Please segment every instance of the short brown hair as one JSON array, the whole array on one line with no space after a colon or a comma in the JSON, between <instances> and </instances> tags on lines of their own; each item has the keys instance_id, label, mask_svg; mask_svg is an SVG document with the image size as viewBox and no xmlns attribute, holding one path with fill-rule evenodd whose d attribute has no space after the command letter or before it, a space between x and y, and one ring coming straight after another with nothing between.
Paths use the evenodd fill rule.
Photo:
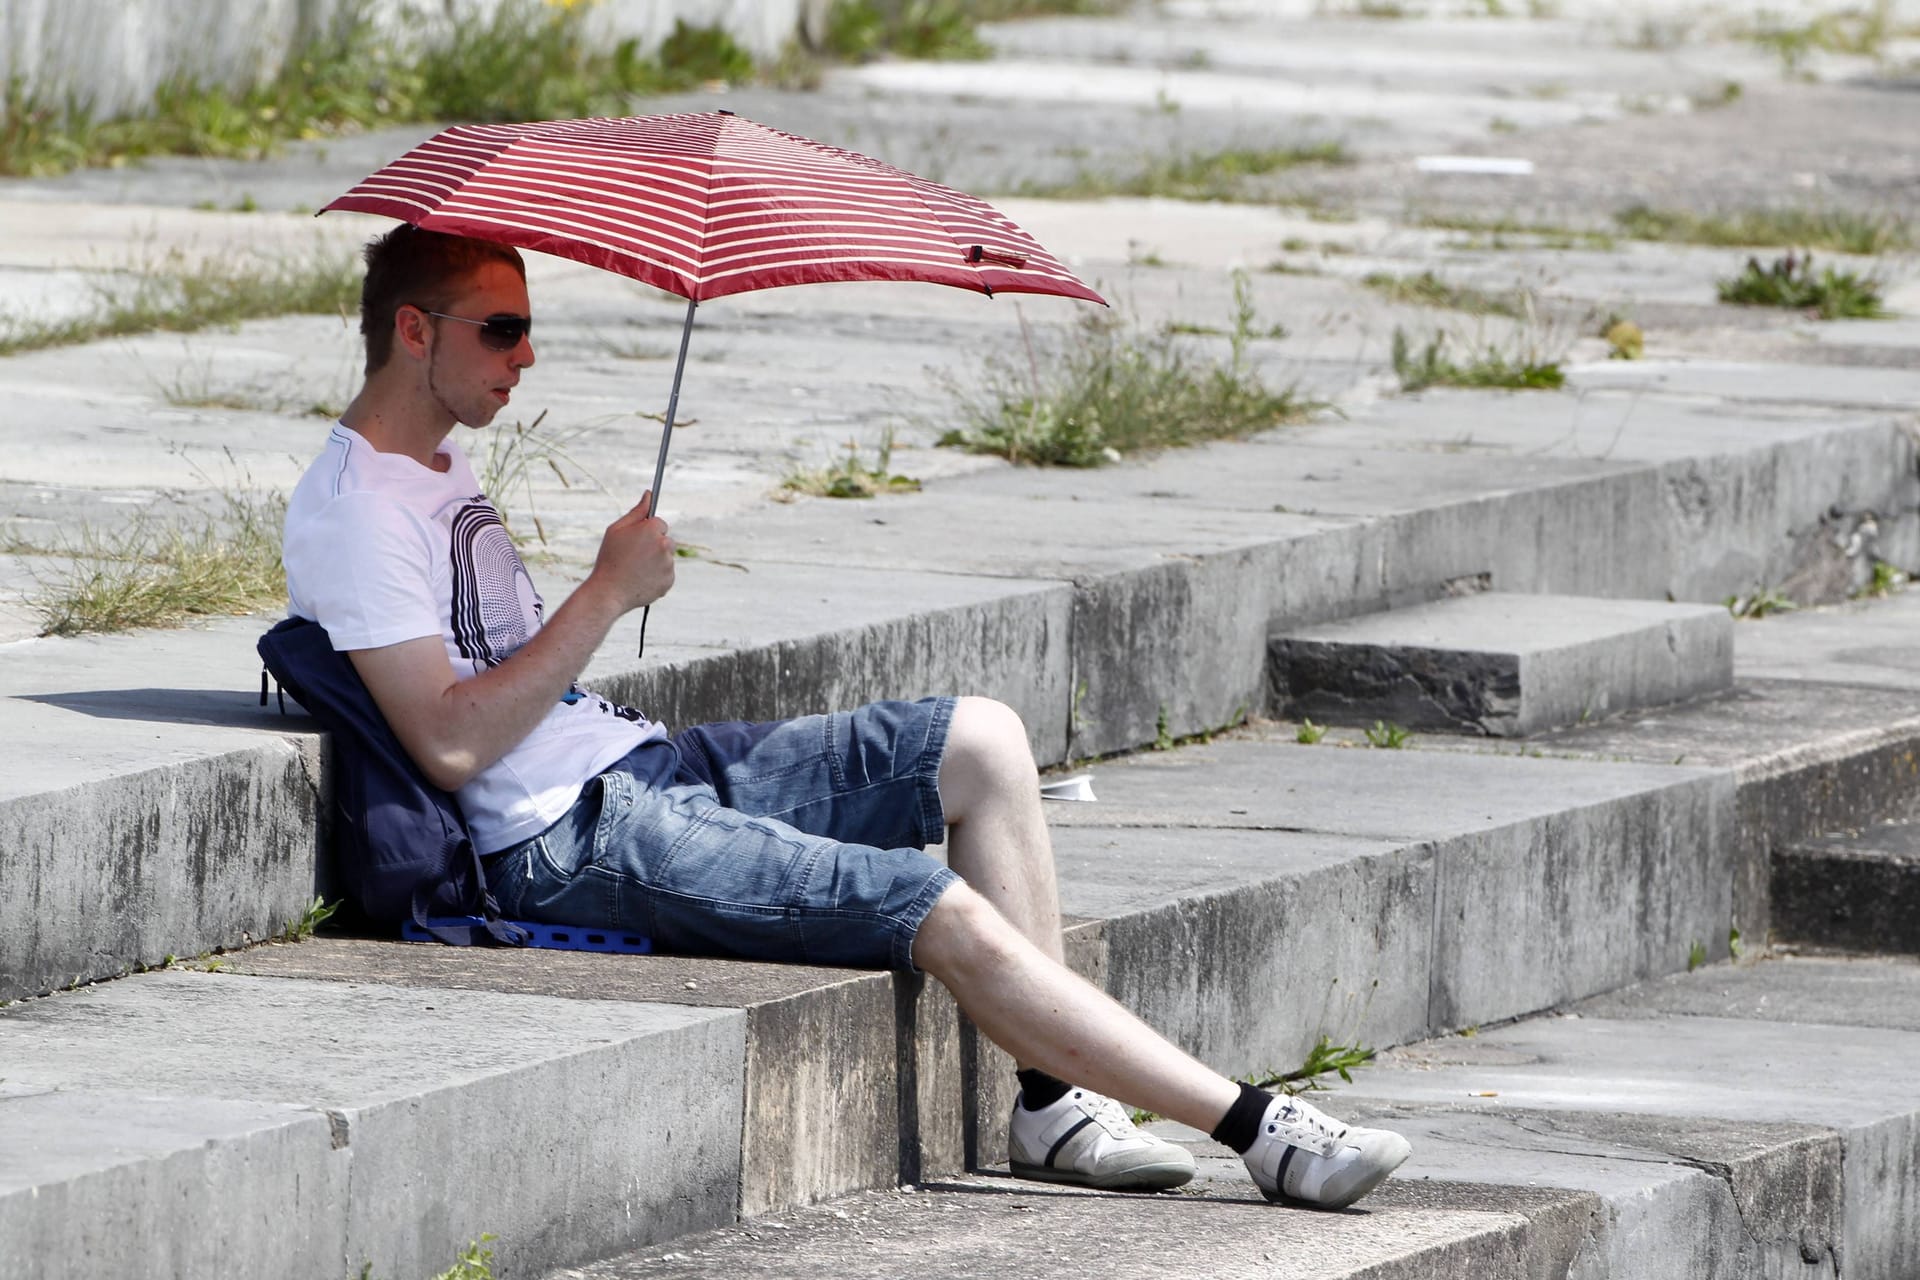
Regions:
<instances>
[{"instance_id":1,"label":"short brown hair","mask_svg":"<svg viewBox=\"0 0 1920 1280\"><path fill-rule=\"evenodd\" d=\"M395 314L403 304L436 311L447 306L461 281L487 262L507 262L525 281L525 265L518 251L510 246L426 230L404 223L367 243L364 252L366 271L361 300L361 330L366 342L366 372L369 376L383 367L391 357Z\"/></svg>"}]
</instances>

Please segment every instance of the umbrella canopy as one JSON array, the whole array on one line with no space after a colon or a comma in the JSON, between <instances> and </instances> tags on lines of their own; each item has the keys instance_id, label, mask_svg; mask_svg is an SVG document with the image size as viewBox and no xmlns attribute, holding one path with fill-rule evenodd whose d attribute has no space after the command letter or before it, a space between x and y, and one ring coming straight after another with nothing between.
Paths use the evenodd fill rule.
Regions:
<instances>
[{"instance_id":1,"label":"umbrella canopy","mask_svg":"<svg viewBox=\"0 0 1920 1280\"><path fill-rule=\"evenodd\" d=\"M1052 294L1104 302L1018 226L986 202L859 154L781 132L724 111L656 116L450 127L375 173L324 208L388 215L436 231L495 241L585 262L698 302L756 289L820 282L876 280L924 281L980 291Z\"/></svg>"}]
</instances>

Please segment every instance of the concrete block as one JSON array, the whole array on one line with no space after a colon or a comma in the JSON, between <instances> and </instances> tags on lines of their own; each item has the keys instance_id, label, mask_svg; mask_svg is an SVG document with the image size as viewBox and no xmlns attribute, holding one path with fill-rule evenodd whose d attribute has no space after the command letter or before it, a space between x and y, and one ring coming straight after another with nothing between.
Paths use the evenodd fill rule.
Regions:
<instances>
[{"instance_id":1,"label":"concrete block","mask_svg":"<svg viewBox=\"0 0 1920 1280\"><path fill-rule=\"evenodd\" d=\"M398 988L171 971L144 975L0 1011L0 1050L10 1082L91 1094L139 1094L163 1105L237 1103L301 1109L326 1124L331 1148L347 1160L342 1189L325 1207L346 1252L322 1257L320 1274L351 1272L368 1262L378 1275L431 1275L481 1233L495 1233L501 1270L512 1275L580 1261L733 1220L738 1186L745 1019L738 1013L421 988ZM158 1216L164 1203L200 1192L169 1177L149 1179L139 1215Z\"/></svg>"},{"instance_id":2,"label":"concrete block","mask_svg":"<svg viewBox=\"0 0 1920 1280\"><path fill-rule=\"evenodd\" d=\"M1479 1133L1489 1120L1536 1113L1639 1116L1643 1141L1684 1133L1701 1121L1726 1123L1717 1140L1723 1152L1746 1145L1749 1164L1736 1174L1724 1154L1717 1160L1702 1149L1667 1148L1673 1156L1725 1178L1758 1275L1795 1275L1794 1258L1832 1274L1888 1280L1913 1274L1920 1263L1920 1236L1911 1229L1920 1210L1920 1173L1914 1157L1920 1090L1913 1065L1920 1040L1912 1031L1846 1025L1631 1013L1623 1017L1551 1016L1394 1051L1327 1105L1352 1113L1358 1100L1396 1109L1435 1106L1470 1118ZM1799 1149L1775 1150L1768 1125L1793 1125ZM1720 970L1705 970L1674 981L1711 988ZM1840 1168L1831 1168L1834 1146L1810 1128L1837 1140ZM1404 1176L1419 1176L1420 1147Z\"/></svg>"},{"instance_id":3,"label":"concrete block","mask_svg":"<svg viewBox=\"0 0 1920 1280\"><path fill-rule=\"evenodd\" d=\"M322 937L296 945L255 949L233 959L239 970L255 975L497 992L623 1003L673 1004L716 1011L740 1010L746 1021L743 1062L744 1124L739 1139L739 1212L754 1216L863 1189L958 1172L971 1150L967 1127L976 1111L991 1115L997 1103L976 1107L969 1086L970 1048L958 1011L941 987L904 974L655 955L641 957L400 944L378 940ZM999 1089L992 1064L982 1069L983 1089ZM1003 1137L991 1157L1003 1159Z\"/></svg>"},{"instance_id":4,"label":"concrete block","mask_svg":"<svg viewBox=\"0 0 1920 1280\"><path fill-rule=\"evenodd\" d=\"M1772 866L1772 936L1780 940L1868 952L1920 954L1920 828L1903 822L1872 827L1860 833L1826 837L1776 850Z\"/></svg>"},{"instance_id":5,"label":"concrete block","mask_svg":"<svg viewBox=\"0 0 1920 1280\"><path fill-rule=\"evenodd\" d=\"M1287 716L1350 724L1384 720L1412 728L1517 737L1638 707L1666 704L1723 690L1732 683L1733 623L1725 608L1640 601L1479 593L1277 634L1271 639L1269 675L1273 706Z\"/></svg>"},{"instance_id":6,"label":"concrete block","mask_svg":"<svg viewBox=\"0 0 1920 1280\"><path fill-rule=\"evenodd\" d=\"M233 1100L154 1096L143 1090L104 1092L0 1083L0 1273L23 1280L62 1280L104 1276L253 1277L268 1275L338 1280L347 1251L346 1226L350 1153L337 1147L327 1116L307 1107ZM12 1075L19 1061L9 1056L6 1070Z\"/></svg>"},{"instance_id":7,"label":"concrete block","mask_svg":"<svg viewBox=\"0 0 1920 1280\"><path fill-rule=\"evenodd\" d=\"M1233 1066L1256 1070L1295 1058L1321 1029L1333 1034L1350 1018L1385 1042L1509 1017L1683 967L1695 940L1724 955L1732 852L1733 780L1711 771L1416 751L1353 751L1238 738L1108 765L1097 772L1100 804L1053 809L1068 910L1091 913L1131 885L1128 916L1108 922L1110 974L1196 1045L1245 1043L1274 1056ZM1191 881L1165 893L1148 916L1161 866L1180 863L1223 873L1204 889ZM1139 969L1120 945L1123 938L1148 948ZM1320 945L1295 949L1296 930ZM1261 991L1284 978L1288 995ZM1249 976L1214 976L1243 965ZM1233 890L1233 902L1204 901Z\"/></svg>"},{"instance_id":8,"label":"concrete block","mask_svg":"<svg viewBox=\"0 0 1920 1280\"><path fill-rule=\"evenodd\" d=\"M10 890L0 896L0 1001L126 972L131 966L270 937L300 915L313 898L318 849L317 744L268 739L251 747L0 801L0 879Z\"/></svg>"},{"instance_id":9,"label":"concrete block","mask_svg":"<svg viewBox=\"0 0 1920 1280\"><path fill-rule=\"evenodd\" d=\"M1056 831L1056 853L1067 910L1106 917L1107 990L1158 1030L1214 1067L1233 1074L1267 1073L1296 1065L1322 1032L1342 1043L1393 1043L1422 1034L1428 1025L1435 863L1433 846L1301 832L1232 830L1188 831L1070 827Z\"/></svg>"}]
</instances>

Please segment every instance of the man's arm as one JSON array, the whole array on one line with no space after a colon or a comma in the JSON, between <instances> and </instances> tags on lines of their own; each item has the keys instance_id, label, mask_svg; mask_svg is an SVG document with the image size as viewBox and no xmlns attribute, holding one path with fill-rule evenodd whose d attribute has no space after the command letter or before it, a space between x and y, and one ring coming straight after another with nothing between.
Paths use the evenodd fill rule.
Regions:
<instances>
[{"instance_id":1,"label":"man's arm","mask_svg":"<svg viewBox=\"0 0 1920 1280\"><path fill-rule=\"evenodd\" d=\"M647 515L651 494L607 528L592 572L530 640L500 665L467 680L456 680L440 636L421 637L378 648L348 651L350 658L396 736L432 784L453 791L512 749L543 719L583 669L618 618L663 596L673 584L675 549L664 522Z\"/></svg>"}]
</instances>

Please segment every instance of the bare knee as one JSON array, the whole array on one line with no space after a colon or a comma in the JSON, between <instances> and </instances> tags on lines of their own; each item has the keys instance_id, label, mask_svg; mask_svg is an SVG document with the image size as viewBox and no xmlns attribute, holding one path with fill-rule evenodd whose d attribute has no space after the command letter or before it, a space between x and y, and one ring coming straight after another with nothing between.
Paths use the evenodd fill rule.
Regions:
<instances>
[{"instance_id":1,"label":"bare knee","mask_svg":"<svg viewBox=\"0 0 1920 1280\"><path fill-rule=\"evenodd\" d=\"M951 988L966 986L970 978L975 980L1004 968L1023 941L1016 930L986 899L963 882L955 882L941 896L918 929L912 947L913 964Z\"/></svg>"},{"instance_id":2,"label":"bare knee","mask_svg":"<svg viewBox=\"0 0 1920 1280\"><path fill-rule=\"evenodd\" d=\"M941 792L952 810L956 801L963 812L975 798L985 795L1005 795L1026 789L1037 793L1037 772L1023 721L1013 709L992 698L964 697L957 700L939 773ZM949 812L949 818L963 815Z\"/></svg>"}]
</instances>

